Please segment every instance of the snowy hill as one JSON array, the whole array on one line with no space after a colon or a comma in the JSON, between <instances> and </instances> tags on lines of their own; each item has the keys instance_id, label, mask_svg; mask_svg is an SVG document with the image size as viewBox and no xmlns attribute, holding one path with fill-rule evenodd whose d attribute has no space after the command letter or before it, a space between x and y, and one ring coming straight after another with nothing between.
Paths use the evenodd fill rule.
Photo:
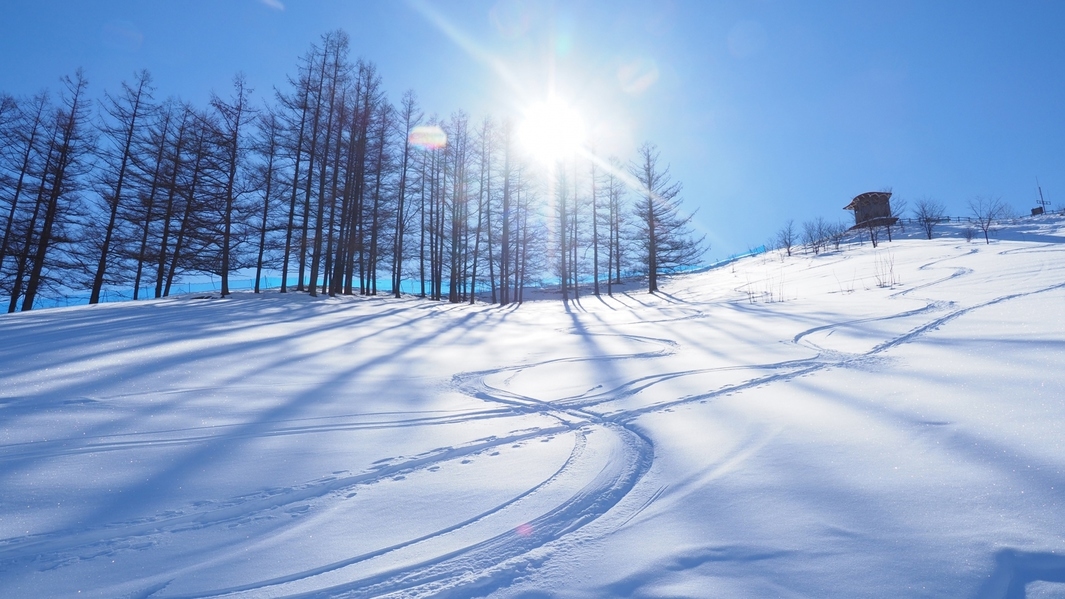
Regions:
<instances>
[{"instance_id":1,"label":"snowy hill","mask_svg":"<svg viewBox=\"0 0 1065 599\"><path fill-rule=\"evenodd\" d=\"M1002 226L990 245L962 240L960 225L943 226L932 241L913 238L787 258L773 252L701 274L673 278L657 297L635 292L574 303L533 302L517 307L446 305L417 300L238 294L224 300L182 298L0 315L0 596L9 597L561 597L1062 597L1065 589L1065 219L1049 216Z\"/></svg>"}]
</instances>

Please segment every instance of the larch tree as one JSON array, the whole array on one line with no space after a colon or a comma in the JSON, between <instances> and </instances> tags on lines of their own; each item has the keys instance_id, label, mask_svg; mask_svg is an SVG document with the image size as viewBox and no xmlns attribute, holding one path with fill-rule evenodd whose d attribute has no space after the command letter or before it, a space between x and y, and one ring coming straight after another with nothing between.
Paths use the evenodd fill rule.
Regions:
<instances>
[{"instance_id":1,"label":"larch tree","mask_svg":"<svg viewBox=\"0 0 1065 599\"><path fill-rule=\"evenodd\" d=\"M165 196L161 221L158 252L155 258L155 298L163 297L168 253L174 224L181 202L179 183L186 167L184 162L195 119L194 112L190 106L174 101L167 101L171 106L164 108L175 114L176 125L173 141L167 153L167 162L161 183Z\"/></svg>"},{"instance_id":2,"label":"larch tree","mask_svg":"<svg viewBox=\"0 0 1065 599\"><path fill-rule=\"evenodd\" d=\"M244 191L239 184L238 176L245 166L247 150L246 127L256 113L249 103L250 90L242 73L235 76L233 83L233 94L228 101L213 94L210 103L214 116L215 132L220 151L222 178L222 197L220 197L222 224L220 277L221 275L221 296L229 295L229 275L234 263L234 219L239 217L238 213L240 197Z\"/></svg>"},{"instance_id":3,"label":"larch tree","mask_svg":"<svg viewBox=\"0 0 1065 599\"><path fill-rule=\"evenodd\" d=\"M80 177L89 167L88 162L96 141L91 138L88 113L89 101L85 93L88 83L79 69L73 78L64 77L65 90L63 106L55 116L56 126L53 138L54 159L45 175L51 177L46 186L42 185L42 193L37 195L44 203L38 202L43 210L43 221L37 237L36 244L29 266L29 274L21 311L30 311L44 280L45 267L50 259L49 251L58 240L65 237L56 234L64 224L64 214L76 200L75 195L80 186Z\"/></svg>"},{"instance_id":4,"label":"larch tree","mask_svg":"<svg viewBox=\"0 0 1065 599\"><path fill-rule=\"evenodd\" d=\"M513 201L515 165L513 130L512 124L508 121L503 123L500 133L499 145L503 154L501 168L500 210L499 215L500 220L499 251L499 298L500 304L509 304L512 299L510 290L511 256L512 235L514 211L512 205Z\"/></svg>"},{"instance_id":5,"label":"larch tree","mask_svg":"<svg viewBox=\"0 0 1065 599\"><path fill-rule=\"evenodd\" d=\"M210 187L208 173L216 169L211 127L206 116L190 108L187 158L182 163L180 182L175 174L175 184L179 190L180 216L174 236L174 245L169 255L162 295L168 297L177 275L184 270L194 270L192 261L186 256L194 256L203 245L205 240L197 230L211 226L211 222L204 218L207 193Z\"/></svg>"},{"instance_id":6,"label":"larch tree","mask_svg":"<svg viewBox=\"0 0 1065 599\"><path fill-rule=\"evenodd\" d=\"M284 146L292 161L292 169L293 173L289 190L290 194L286 228L280 292L287 293L291 253L295 229L301 165L303 161L303 149L305 141L305 134L309 113L309 99L311 88L309 67L301 70L297 80L289 82L297 89L292 96L288 96L278 92L276 95L281 108L287 135ZM312 53L306 59L305 64L309 65L314 62Z\"/></svg>"},{"instance_id":7,"label":"larch tree","mask_svg":"<svg viewBox=\"0 0 1065 599\"><path fill-rule=\"evenodd\" d=\"M204 274L220 275L222 295L231 294L233 272L255 268L255 290L279 268L283 293L291 290L289 276L310 293L375 294L390 279L392 295L400 296L405 276L419 281L423 297L474 302L481 287L498 303L521 302L527 282L557 275L564 300L579 298L584 283L595 293L612 293L622 277L644 266L653 292L660 276L696 262L702 245L690 232L691 216L680 216L680 187L659 164L657 148L646 144L631 166L568 157L550 170L551 182L528 164L510 122L487 119L476 127L462 111L447 120L427 119L425 139L414 133L424 120L412 90L393 107L374 64L348 60L348 35L339 30L326 33L297 64L289 90L273 94L258 119L245 78L236 76L231 94L213 95L205 107L152 99L152 81L146 70L103 99L95 125L85 118L88 102L82 77L69 85L60 111L43 95L28 100L0 94L0 294L29 310L41 292L67 293L84 288L92 304L117 287L133 287L134 300L153 290L156 297L166 296L182 277Z\"/></svg>"},{"instance_id":8,"label":"larch tree","mask_svg":"<svg viewBox=\"0 0 1065 599\"><path fill-rule=\"evenodd\" d=\"M148 159L140 161L138 178L142 181L142 191L139 204L133 214L140 231L140 241L133 257L136 263L136 273L134 279L133 300L138 299L142 280L149 255L149 244L153 229L159 229L155 221L160 220L159 208L162 203L161 195L165 195L164 174L167 164L167 154L176 118L180 118L180 113L175 113L173 103L167 103L156 112L155 122L147 127L147 138L144 143Z\"/></svg>"},{"instance_id":9,"label":"larch tree","mask_svg":"<svg viewBox=\"0 0 1065 599\"><path fill-rule=\"evenodd\" d=\"M314 241L309 238L309 227L312 214L312 195L316 162L323 160L319 155L318 146L321 136L323 93L326 88L326 78L328 63L330 39L330 34L324 37L326 48L320 50L313 46L308 61L308 76L307 80L308 108L310 112L310 128L305 132L309 146L307 150L307 168L303 183L303 204L301 216L301 234L298 259L298 281L296 291L303 291L305 287L308 241ZM313 109L308 105L313 102Z\"/></svg>"},{"instance_id":10,"label":"larch tree","mask_svg":"<svg viewBox=\"0 0 1065 599\"><path fill-rule=\"evenodd\" d=\"M32 192L34 169L43 167L41 161L43 156L42 141L47 135L47 120L49 104L47 93L40 93L33 98L27 107L20 108L10 96L4 96L4 121L0 131L0 142L4 151L0 156L11 159L9 164L5 164L5 176L3 183L3 200L8 203L3 236L0 240L0 275L4 274L5 259L14 252L14 243L19 231L17 224L27 198Z\"/></svg>"},{"instance_id":11,"label":"larch tree","mask_svg":"<svg viewBox=\"0 0 1065 599\"><path fill-rule=\"evenodd\" d=\"M417 103L417 97L413 90L408 90L404 95L400 104L398 120L402 130L402 148L400 152L399 179L396 194L396 206L392 274L392 286L394 297L400 298L403 273L405 235L409 219L407 207L408 182L412 163L412 151L411 134L420 123L422 116ZM476 271L476 259L474 268Z\"/></svg>"},{"instance_id":12,"label":"larch tree","mask_svg":"<svg viewBox=\"0 0 1065 599\"><path fill-rule=\"evenodd\" d=\"M634 210L648 281L648 292L657 292L660 275L670 273L684 267L695 265L703 253L703 238L695 239L690 229L690 225L693 215L683 216L680 211L681 201L680 194L682 187L680 183L672 181L668 166L663 168L659 164L660 156L657 147L645 142L638 150L637 160L630 165L630 172L638 183L639 200Z\"/></svg>"},{"instance_id":13,"label":"larch tree","mask_svg":"<svg viewBox=\"0 0 1065 599\"><path fill-rule=\"evenodd\" d=\"M389 208L387 189L391 172L392 161L390 135L394 128L394 108L385 102L377 102L374 114L374 125L372 145L372 160L370 172L373 177L369 203L365 207L368 212L366 216L368 235L365 260L367 280L364 287L367 294L376 296L380 254L380 249L385 233L383 229L390 220L387 213Z\"/></svg>"},{"instance_id":14,"label":"larch tree","mask_svg":"<svg viewBox=\"0 0 1065 599\"><path fill-rule=\"evenodd\" d=\"M557 273L559 277L563 301L568 302L570 297L569 290L569 277L570 271L568 258L570 254L569 248L571 217L571 199L569 195L569 181L564 164L557 167L554 181L555 189L555 205L557 245Z\"/></svg>"},{"instance_id":15,"label":"larch tree","mask_svg":"<svg viewBox=\"0 0 1065 599\"><path fill-rule=\"evenodd\" d=\"M591 244L593 255L593 292L595 296L600 296L600 270L599 259L600 239L599 235L600 213L600 205L598 200L597 185L598 175L596 167L596 159L590 160L590 200L592 233Z\"/></svg>"},{"instance_id":16,"label":"larch tree","mask_svg":"<svg viewBox=\"0 0 1065 599\"><path fill-rule=\"evenodd\" d=\"M136 74L133 85L122 82L122 93L118 98L105 93L103 108L107 119L100 129L108 145L101 152L101 158L106 167L101 173L100 191L107 213L107 223L104 229L96 267L92 282L89 303L94 304L99 302L113 250L112 245L118 224L118 218L122 206L124 189L136 149L136 139L146 115L151 109L152 88L150 75L145 69Z\"/></svg>"},{"instance_id":17,"label":"larch tree","mask_svg":"<svg viewBox=\"0 0 1065 599\"><path fill-rule=\"evenodd\" d=\"M319 101L318 123L322 125L321 136L321 157L317 161L317 203L315 207L315 224L308 287L308 291L311 296L317 295L319 272L322 262L323 252L328 252L331 248L326 248L323 243L326 237L324 227L326 214L335 197L328 192L330 161L339 151L339 139L343 128L338 118L344 95L344 87L346 83L348 39L345 33L339 31L326 35L323 59L323 78ZM308 200L312 186L308 183ZM310 168L308 175L314 174Z\"/></svg>"},{"instance_id":18,"label":"larch tree","mask_svg":"<svg viewBox=\"0 0 1065 599\"><path fill-rule=\"evenodd\" d=\"M627 188L621 176L623 167L617 158L611 158L605 181L605 188L607 207L605 215L608 234L607 249L607 281L608 295L612 295L614 284L621 284L624 256L622 240L624 236L623 231L628 225L627 213L623 208Z\"/></svg>"},{"instance_id":19,"label":"larch tree","mask_svg":"<svg viewBox=\"0 0 1065 599\"><path fill-rule=\"evenodd\" d=\"M278 115L273 110L267 110L259 114L257 121L258 136L256 140L255 149L261 159L256 166L257 186L261 194L258 224L258 236L254 292L259 293L268 246L267 235L277 228L272 226L271 217L280 198L275 197L282 193L280 166L281 124Z\"/></svg>"},{"instance_id":20,"label":"larch tree","mask_svg":"<svg viewBox=\"0 0 1065 599\"><path fill-rule=\"evenodd\" d=\"M494 128L492 120L486 117L482 122L477 138L479 148L477 152L478 166L477 189L477 219L474 236L472 279L473 290L470 295L469 300L471 305L475 302L481 242L486 232L490 239L491 234L489 213L491 206L488 193L490 188L492 149L492 138L494 134ZM491 265L491 255L489 261L490 279L493 275L494 270ZM496 285L493 279L491 286L494 291Z\"/></svg>"}]
</instances>

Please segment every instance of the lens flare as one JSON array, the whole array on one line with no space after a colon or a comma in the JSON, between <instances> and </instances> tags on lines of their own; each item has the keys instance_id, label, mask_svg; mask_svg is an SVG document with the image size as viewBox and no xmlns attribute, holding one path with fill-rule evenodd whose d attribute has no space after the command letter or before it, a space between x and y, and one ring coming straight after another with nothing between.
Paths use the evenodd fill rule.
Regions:
<instances>
[{"instance_id":1,"label":"lens flare","mask_svg":"<svg viewBox=\"0 0 1065 599\"><path fill-rule=\"evenodd\" d=\"M533 528L531 524L526 523L518 526L515 530L519 536L530 536L533 532Z\"/></svg>"},{"instance_id":2,"label":"lens flare","mask_svg":"<svg viewBox=\"0 0 1065 599\"><path fill-rule=\"evenodd\" d=\"M617 76L623 90L627 93L637 95L651 87L659 77L659 72L656 62L650 59L641 58L625 64L618 68Z\"/></svg>"},{"instance_id":3,"label":"lens flare","mask_svg":"<svg viewBox=\"0 0 1065 599\"><path fill-rule=\"evenodd\" d=\"M507 39L515 39L524 35L529 29L533 19L532 5L524 0L500 0L489 10L489 18L500 34Z\"/></svg>"},{"instance_id":4,"label":"lens flare","mask_svg":"<svg viewBox=\"0 0 1065 599\"><path fill-rule=\"evenodd\" d=\"M412 129L408 139L411 144L424 149L439 149L445 147L447 143L447 135L438 125L420 125Z\"/></svg>"}]
</instances>

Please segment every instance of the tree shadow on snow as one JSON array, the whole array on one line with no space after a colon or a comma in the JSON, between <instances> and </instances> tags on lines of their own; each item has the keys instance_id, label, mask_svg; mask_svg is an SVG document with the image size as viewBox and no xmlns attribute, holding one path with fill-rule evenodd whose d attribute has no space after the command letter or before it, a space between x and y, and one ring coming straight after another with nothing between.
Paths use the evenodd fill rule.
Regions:
<instances>
[{"instance_id":1,"label":"tree shadow on snow","mask_svg":"<svg viewBox=\"0 0 1065 599\"><path fill-rule=\"evenodd\" d=\"M1035 582L1065 583L1065 555L1049 553L1024 552L1006 548L996 555L996 567L989 579L976 595L974 599L1025 599L1027 586Z\"/></svg>"}]
</instances>

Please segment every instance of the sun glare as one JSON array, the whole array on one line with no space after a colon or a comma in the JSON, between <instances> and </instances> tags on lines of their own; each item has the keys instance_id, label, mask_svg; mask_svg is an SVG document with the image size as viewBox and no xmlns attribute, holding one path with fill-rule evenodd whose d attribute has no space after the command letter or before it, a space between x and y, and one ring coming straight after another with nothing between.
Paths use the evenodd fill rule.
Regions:
<instances>
[{"instance_id":1,"label":"sun glare","mask_svg":"<svg viewBox=\"0 0 1065 599\"><path fill-rule=\"evenodd\" d=\"M549 164L569 156L581 147L585 140L585 132L584 123L579 114L570 106L555 98L529 105L518 129L519 140L528 152L537 159Z\"/></svg>"}]
</instances>

